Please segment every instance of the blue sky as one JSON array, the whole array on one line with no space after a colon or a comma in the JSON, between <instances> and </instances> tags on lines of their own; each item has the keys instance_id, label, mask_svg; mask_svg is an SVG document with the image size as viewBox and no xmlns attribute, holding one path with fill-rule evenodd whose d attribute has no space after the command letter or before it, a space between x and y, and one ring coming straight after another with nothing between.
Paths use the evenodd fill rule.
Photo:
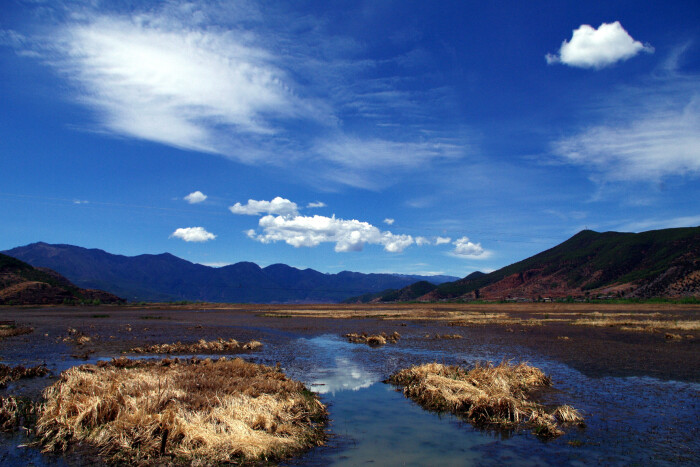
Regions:
<instances>
[{"instance_id":1,"label":"blue sky","mask_svg":"<svg viewBox=\"0 0 700 467\"><path fill-rule=\"evenodd\" d=\"M80 245L128 255L169 252L194 262L218 265L250 260L263 266L280 262L327 272L351 271L465 275L476 270L491 271L556 245L582 229L634 231L700 225L700 9L696 1L648 2L415 2L411 1L293 2L0 1L0 250L39 241Z\"/></svg>"}]
</instances>

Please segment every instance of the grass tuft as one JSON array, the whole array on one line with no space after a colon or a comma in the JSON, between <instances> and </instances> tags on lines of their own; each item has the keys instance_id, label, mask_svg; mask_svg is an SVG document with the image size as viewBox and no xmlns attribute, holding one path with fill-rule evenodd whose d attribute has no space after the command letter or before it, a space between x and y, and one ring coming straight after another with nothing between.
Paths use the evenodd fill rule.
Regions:
<instances>
[{"instance_id":1,"label":"grass tuft","mask_svg":"<svg viewBox=\"0 0 700 467\"><path fill-rule=\"evenodd\" d=\"M577 423L583 420L575 409L568 406L559 407L551 414L546 412L543 407L529 399L530 393L537 388L551 386L551 379L538 369L524 363L514 364L505 361L496 366L490 363L476 365L469 371L457 366L448 366L436 363L430 363L402 370L392 375L387 382L403 387L405 395L429 410L446 411L463 416L472 423L478 426L511 429L523 424L532 427L535 434L542 438L552 438L563 434L557 423Z\"/></svg>"},{"instance_id":2,"label":"grass tuft","mask_svg":"<svg viewBox=\"0 0 700 467\"><path fill-rule=\"evenodd\" d=\"M39 408L39 405L27 398L11 396L0 396L0 431L5 432L11 432L15 431L21 427L27 429L32 426L36 421Z\"/></svg>"},{"instance_id":3,"label":"grass tuft","mask_svg":"<svg viewBox=\"0 0 700 467\"><path fill-rule=\"evenodd\" d=\"M327 418L326 407L299 382L291 380L275 368L223 357L217 361L194 359L167 359L160 361L133 360L122 358L98 365L85 365L72 368L62 373L59 381L44 391L45 404L36 426L38 442L46 452L61 452L76 444L85 443L96 448L106 461L118 463L157 463L173 461L205 465L279 459L324 442L325 437L323 428Z\"/></svg>"},{"instance_id":4,"label":"grass tuft","mask_svg":"<svg viewBox=\"0 0 700 467\"><path fill-rule=\"evenodd\" d=\"M8 383L19 380L19 379L28 378L39 376L43 376L49 373L49 371L45 365L39 365L31 367L25 367L21 365L15 366L11 366L0 364L0 388L5 388Z\"/></svg>"},{"instance_id":5,"label":"grass tuft","mask_svg":"<svg viewBox=\"0 0 700 467\"><path fill-rule=\"evenodd\" d=\"M218 338L217 340L209 341L202 339L195 343L184 344L180 342L169 344L155 344L150 346L136 347L129 350L130 353L145 354L161 354L184 353L210 353L233 352L252 351L261 348L263 344L261 342L254 340L241 345L237 340L233 339L224 340L223 338Z\"/></svg>"},{"instance_id":6,"label":"grass tuft","mask_svg":"<svg viewBox=\"0 0 700 467\"><path fill-rule=\"evenodd\" d=\"M350 343L357 343L366 344L372 347L377 347L382 346L388 343L396 343L400 339L401 335L396 331L391 334L388 334L384 332L374 335L369 335L366 333L350 333L344 335Z\"/></svg>"}]
</instances>

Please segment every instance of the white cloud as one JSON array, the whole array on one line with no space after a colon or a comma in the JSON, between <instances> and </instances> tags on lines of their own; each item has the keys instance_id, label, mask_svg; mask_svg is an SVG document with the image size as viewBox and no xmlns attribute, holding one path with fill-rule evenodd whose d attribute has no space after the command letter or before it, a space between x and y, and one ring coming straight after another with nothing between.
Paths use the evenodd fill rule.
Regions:
<instances>
[{"instance_id":1,"label":"white cloud","mask_svg":"<svg viewBox=\"0 0 700 467\"><path fill-rule=\"evenodd\" d=\"M171 237L179 238L187 242L204 242L215 239L216 235L206 231L203 227L190 227L186 228L179 228L174 231L171 235Z\"/></svg>"},{"instance_id":2,"label":"white cloud","mask_svg":"<svg viewBox=\"0 0 700 467\"><path fill-rule=\"evenodd\" d=\"M326 207L326 204L322 202L318 201L316 202L311 202L307 204L307 208L321 208Z\"/></svg>"},{"instance_id":3,"label":"white cloud","mask_svg":"<svg viewBox=\"0 0 700 467\"><path fill-rule=\"evenodd\" d=\"M437 238L436 236L435 243L436 245L447 244L451 242L452 241L450 237L442 237L438 236Z\"/></svg>"},{"instance_id":4,"label":"white cloud","mask_svg":"<svg viewBox=\"0 0 700 467\"><path fill-rule=\"evenodd\" d=\"M105 129L113 133L157 142L181 148L236 156L231 149L231 134L248 135L272 134L276 131L271 119L290 118L317 118L312 104L299 98L293 91L294 83L278 65L281 60L268 50L254 43L252 35L232 28L206 27L190 19L189 23L170 16L141 13L129 17L83 13L83 20L69 23L58 31L55 44L61 55L50 62L75 82L80 93L79 99L97 111L101 123Z\"/></svg>"},{"instance_id":5,"label":"white cloud","mask_svg":"<svg viewBox=\"0 0 700 467\"><path fill-rule=\"evenodd\" d=\"M184 197L184 200L191 204L195 204L200 203L207 199L207 196L200 191L196 191L191 193Z\"/></svg>"},{"instance_id":6,"label":"white cloud","mask_svg":"<svg viewBox=\"0 0 700 467\"><path fill-rule=\"evenodd\" d=\"M314 149L319 156L347 168L391 168L395 170L401 168L414 168L423 166L433 159L448 158L456 158L462 156L465 149L460 145L449 142L396 141L376 138L360 138L343 135L336 136L318 141Z\"/></svg>"},{"instance_id":7,"label":"white cloud","mask_svg":"<svg viewBox=\"0 0 700 467\"><path fill-rule=\"evenodd\" d=\"M395 219L391 218L386 218L382 221L386 224L389 225L393 225L395 221Z\"/></svg>"},{"instance_id":8,"label":"white cloud","mask_svg":"<svg viewBox=\"0 0 700 467\"><path fill-rule=\"evenodd\" d=\"M418 246L431 245L431 244L430 240L425 237L419 236L415 238L415 242Z\"/></svg>"},{"instance_id":9,"label":"white cloud","mask_svg":"<svg viewBox=\"0 0 700 467\"><path fill-rule=\"evenodd\" d=\"M486 252L482 247L480 243L474 243L470 241L468 237L464 236L454 241L453 244L455 247L452 253L456 256L467 258L474 258L483 256Z\"/></svg>"},{"instance_id":10,"label":"white cloud","mask_svg":"<svg viewBox=\"0 0 700 467\"><path fill-rule=\"evenodd\" d=\"M564 40L557 55L547 54L546 59L549 64L560 63L575 67L599 69L630 58L643 51L651 53L655 50L649 45L644 45L640 42L633 39L621 25L619 21L612 23L604 23L597 29L585 24L574 30L570 41Z\"/></svg>"},{"instance_id":11,"label":"white cloud","mask_svg":"<svg viewBox=\"0 0 700 467\"><path fill-rule=\"evenodd\" d=\"M86 200L74 199L73 202L73 204L79 204L77 205L83 204L87 204L90 202Z\"/></svg>"},{"instance_id":12,"label":"white cloud","mask_svg":"<svg viewBox=\"0 0 700 467\"><path fill-rule=\"evenodd\" d=\"M578 134L555 142L553 146L554 153L571 163L591 167L605 180L615 181L656 180L673 175L700 175L700 99L694 97L691 102L679 111L666 108L668 103L639 112L630 111L627 121L605 125L594 126Z\"/></svg>"},{"instance_id":13,"label":"white cloud","mask_svg":"<svg viewBox=\"0 0 700 467\"><path fill-rule=\"evenodd\" d=\"M694 215L690 216L685 216L668 219L649 219L631 222L619 226L616 230L624 232L640 232L650 230L685 227L693 227L700 226L700 215Z\"/></svg>"},{"instance_id":14,"label":"white cloud","mask_svg":"<svg viewBox=\"0 0 700 467\"><path fill-rule=\"evenodd\" d=\"M387 252L400 252L415 242L410 235L396 235L389 232L383 232L369 223L356 220L347 220L323 216L280 216L266 215L259 220L259 225L262 230L260 234L253 230L246 232L249 237L263 243L282 241L295 247L315 247L322 243L335 243L335 252L361 251L365 244L373 244L382 245Z\"/></svg>"},{"instance_id":15,"label":"white cloud","mask_svg":"<svg viewBox=\"0 0 700 467\"><path fill-rule=\"evenodd\" d=\"M270 214L284 216L296 216L298 213L298 207L296 203L278 196L271 201L258 200L249 199L247 205L241 205L241 202L229 207L230 211L235 214L249 215Z\"/></svg>"}]
</instances>

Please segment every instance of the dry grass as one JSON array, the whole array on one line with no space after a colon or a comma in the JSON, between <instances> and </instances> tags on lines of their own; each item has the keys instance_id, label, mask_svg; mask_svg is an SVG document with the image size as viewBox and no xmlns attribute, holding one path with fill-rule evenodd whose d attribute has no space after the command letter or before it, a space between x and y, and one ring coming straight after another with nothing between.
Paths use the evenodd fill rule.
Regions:
<instances>
[{"instance_id":1,"label":"dry grass","mask_svg":"<svg viewBox=\"0 0 700 467\"><path fill-rule=\"evenodd\" d=\"M490 363L478 364L469 371L459 367L432 363L416 366L397 372L389 378L389 382L403 387L404 394L427 409L451 412L465 417L475 425L511 429L521 425L531 426L538 436L545 438L556 437L563 433L556 423L581 423L583 419L577 411L569 406L560 407L550 414L546 412L542 406L528 399L534 389L551 385L551 379L537 368L521 363L515 365L508 362L503 362L496 366Z\"/></svg>"},{"instance_id":2,"label":"dry grass","mask_svg":"<svg viewBox=\"0 0 700 467\"><path fill-rule=\"evenodd\" d=\"M11 366L0 364L0 388L5 388L8 383L24 378L27 378L39 376L43 376L49 373L48 369L43 365L39 365L31 367L25 367L21 365L15 366Z\"/></svg>"},{"instance_id":3,"label":"dry grass","mask_svg":"<svg viewBox=\"0 0 700 467\"><path fill-rule=\"evenodd\" d=\"M12 396L0 397L0 431L5 432L11 432L21 428L27 429L34 425L37 417L39 405L26 398L19 398Z\"/></svg>"},{"instance_id":4,"label":"dry grass","mask_svg":"<svg viewBox=\"0 0 700 467\"><path fill-rule=\"evenodd\" d=\"M67 331L68 335L65 337L59 340L66 343L70 343L75 345L82 346L93 341L93 337L90 336L81 331L74 328L68 328Z\"/></svg>"},{"instance_id":5,"label":"dry grass","mask_svg":"<svg viewBox=\"0 0 700 467\"><path fill-rule=\"evenodd\" d=\"M26 326L18 326L13 324L0 325L0 338L4 338L32 333L34 330L33 328Z\"/></svg>"},{"instance_id":6,"label":"dry grass","mask_svg":"<svg viewBox=\"0 0 700 467\"><path fill-rule=\"evenodd\" d=\"M459 334L439 334L437 333L433 335L429 334L426 334L425 337L426 339L439 340L452 340L463 339L463 336Z\"/></svg>"},{"instance_id":7,"label":"dry grass","mask_svg":"<svg viewBox=\"0 0 700 467\"><path fill-rule=\"evenodd\" d=\"M45 451L64 451L76 443L86 443L96 448L104 459L110 462L152 464L172 461L179 463L207 465L243 461L274 460L322 443L324 439L323 427L327 418L327 411L315 395L306 390L303 384L289 379L277 369L245 362L241 359L228 360L223 357L217 361L192 359L166 359L159 362L117 359L108 364L74 367L62 373L59 381L44 391L45 404L36 426L38 441Z\"/></svg>"},{"instance_id":8,"label":"dry grass","mask_svg":"<svg viewBox=\"0 0 700 467\"><path fill-rule=\"evenodd\" d=\"M372 347L382 346L388 343L396 343L400 339L401 335L396 331L391 334L388 334L384 332L374 335L369 335L366 333L353 333L345 334L344 336L350 343L357 343L366 344Z\"/></svg>"},{"instance_id":9,"label":"dry grass","mask_svg":"<svg viewBox=\"0 0 700 467\"><path fill-rule=\"evenodd\" d=\"M180 342L169 344L156 344L149 346L132 348L128 352L140 354L161 354L184 353L211 353L234 352L253 351L262 347L262 343L256 340L250 341L241 345L237 340L233 339L224 340L223 338L218 338L217 340L209 341L202 339L195 343L184 344Z\"/></svg>"},{"instance_id":10,"label":"dry grass","mask_svg":"<svg viewBox=\"0 0 700 467\"><path fill-rule=\"evenodd\" d=\"M700 321L692 320L686 320L682 321L674 320L625 319L621 319L614 317L603 317L601 318L584 318L575 320L570 324L577 325L582 325L602 327L619 327L624 330L637 331L652 332L657 329L674 330L695 331L700 330Z\"/></svg>"}]
</instances>

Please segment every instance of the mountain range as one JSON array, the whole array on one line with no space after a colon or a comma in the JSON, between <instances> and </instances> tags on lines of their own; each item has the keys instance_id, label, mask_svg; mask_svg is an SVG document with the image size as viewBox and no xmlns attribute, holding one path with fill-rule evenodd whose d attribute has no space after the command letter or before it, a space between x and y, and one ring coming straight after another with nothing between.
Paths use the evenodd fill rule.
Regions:
<instances>
[{"instance_id":1,"label":"mountain range","mask_svg":"<svg viewBox=\"0 0 700 467\"><path fill-rule=\"evenodd\" d=\"M84 289L77 287L64 277L52 270L44 268L35 268L28 264L15 258L0 253L0 305L22 305L84 303L91 304L114 303L121 303L125 301L114 295L100 290Z\"/></svg>"},{"instance_id":2,"label":"mountain range","mask_svg":"<svg viewBox=\"0 0 700 467\"><path fill-rule=\"evenodd\" d=\"M389 290L378 294L359 296L345 300L349 302L385 302L415 300L422 301L461 300L533 300L549 298L582 297L667 298L700 297L700 227L688 227L633 233L582 231L557 246L488 274L476 272L459 280L430 287L424 284L414 284L398 290Z\"/></svg>"},{"instance_id":3,"label":"mountain range","mask_svg":"<svg viewBox=\"0 0 700 467\"><path fill-rule=\"evenodd\" d=\"M241 262L224 267L216 268L190 262L167 253L154 255L146 254L132 257L112 254L101 250L61 244L50 244L39 242L2 252L37 267L49 268L58 272L80 287L105 290L131 301L191 301L269 303L339 302L353 295L376 292L391 288L401 288L417 281L427 280L437 284L458 279L453 276L430 276L387 274L367 274L345 271L335 274L326 274L310 269L301 270L284 264L275 264L262 268L252 262Z\"/></svg>"}]
</instances>

